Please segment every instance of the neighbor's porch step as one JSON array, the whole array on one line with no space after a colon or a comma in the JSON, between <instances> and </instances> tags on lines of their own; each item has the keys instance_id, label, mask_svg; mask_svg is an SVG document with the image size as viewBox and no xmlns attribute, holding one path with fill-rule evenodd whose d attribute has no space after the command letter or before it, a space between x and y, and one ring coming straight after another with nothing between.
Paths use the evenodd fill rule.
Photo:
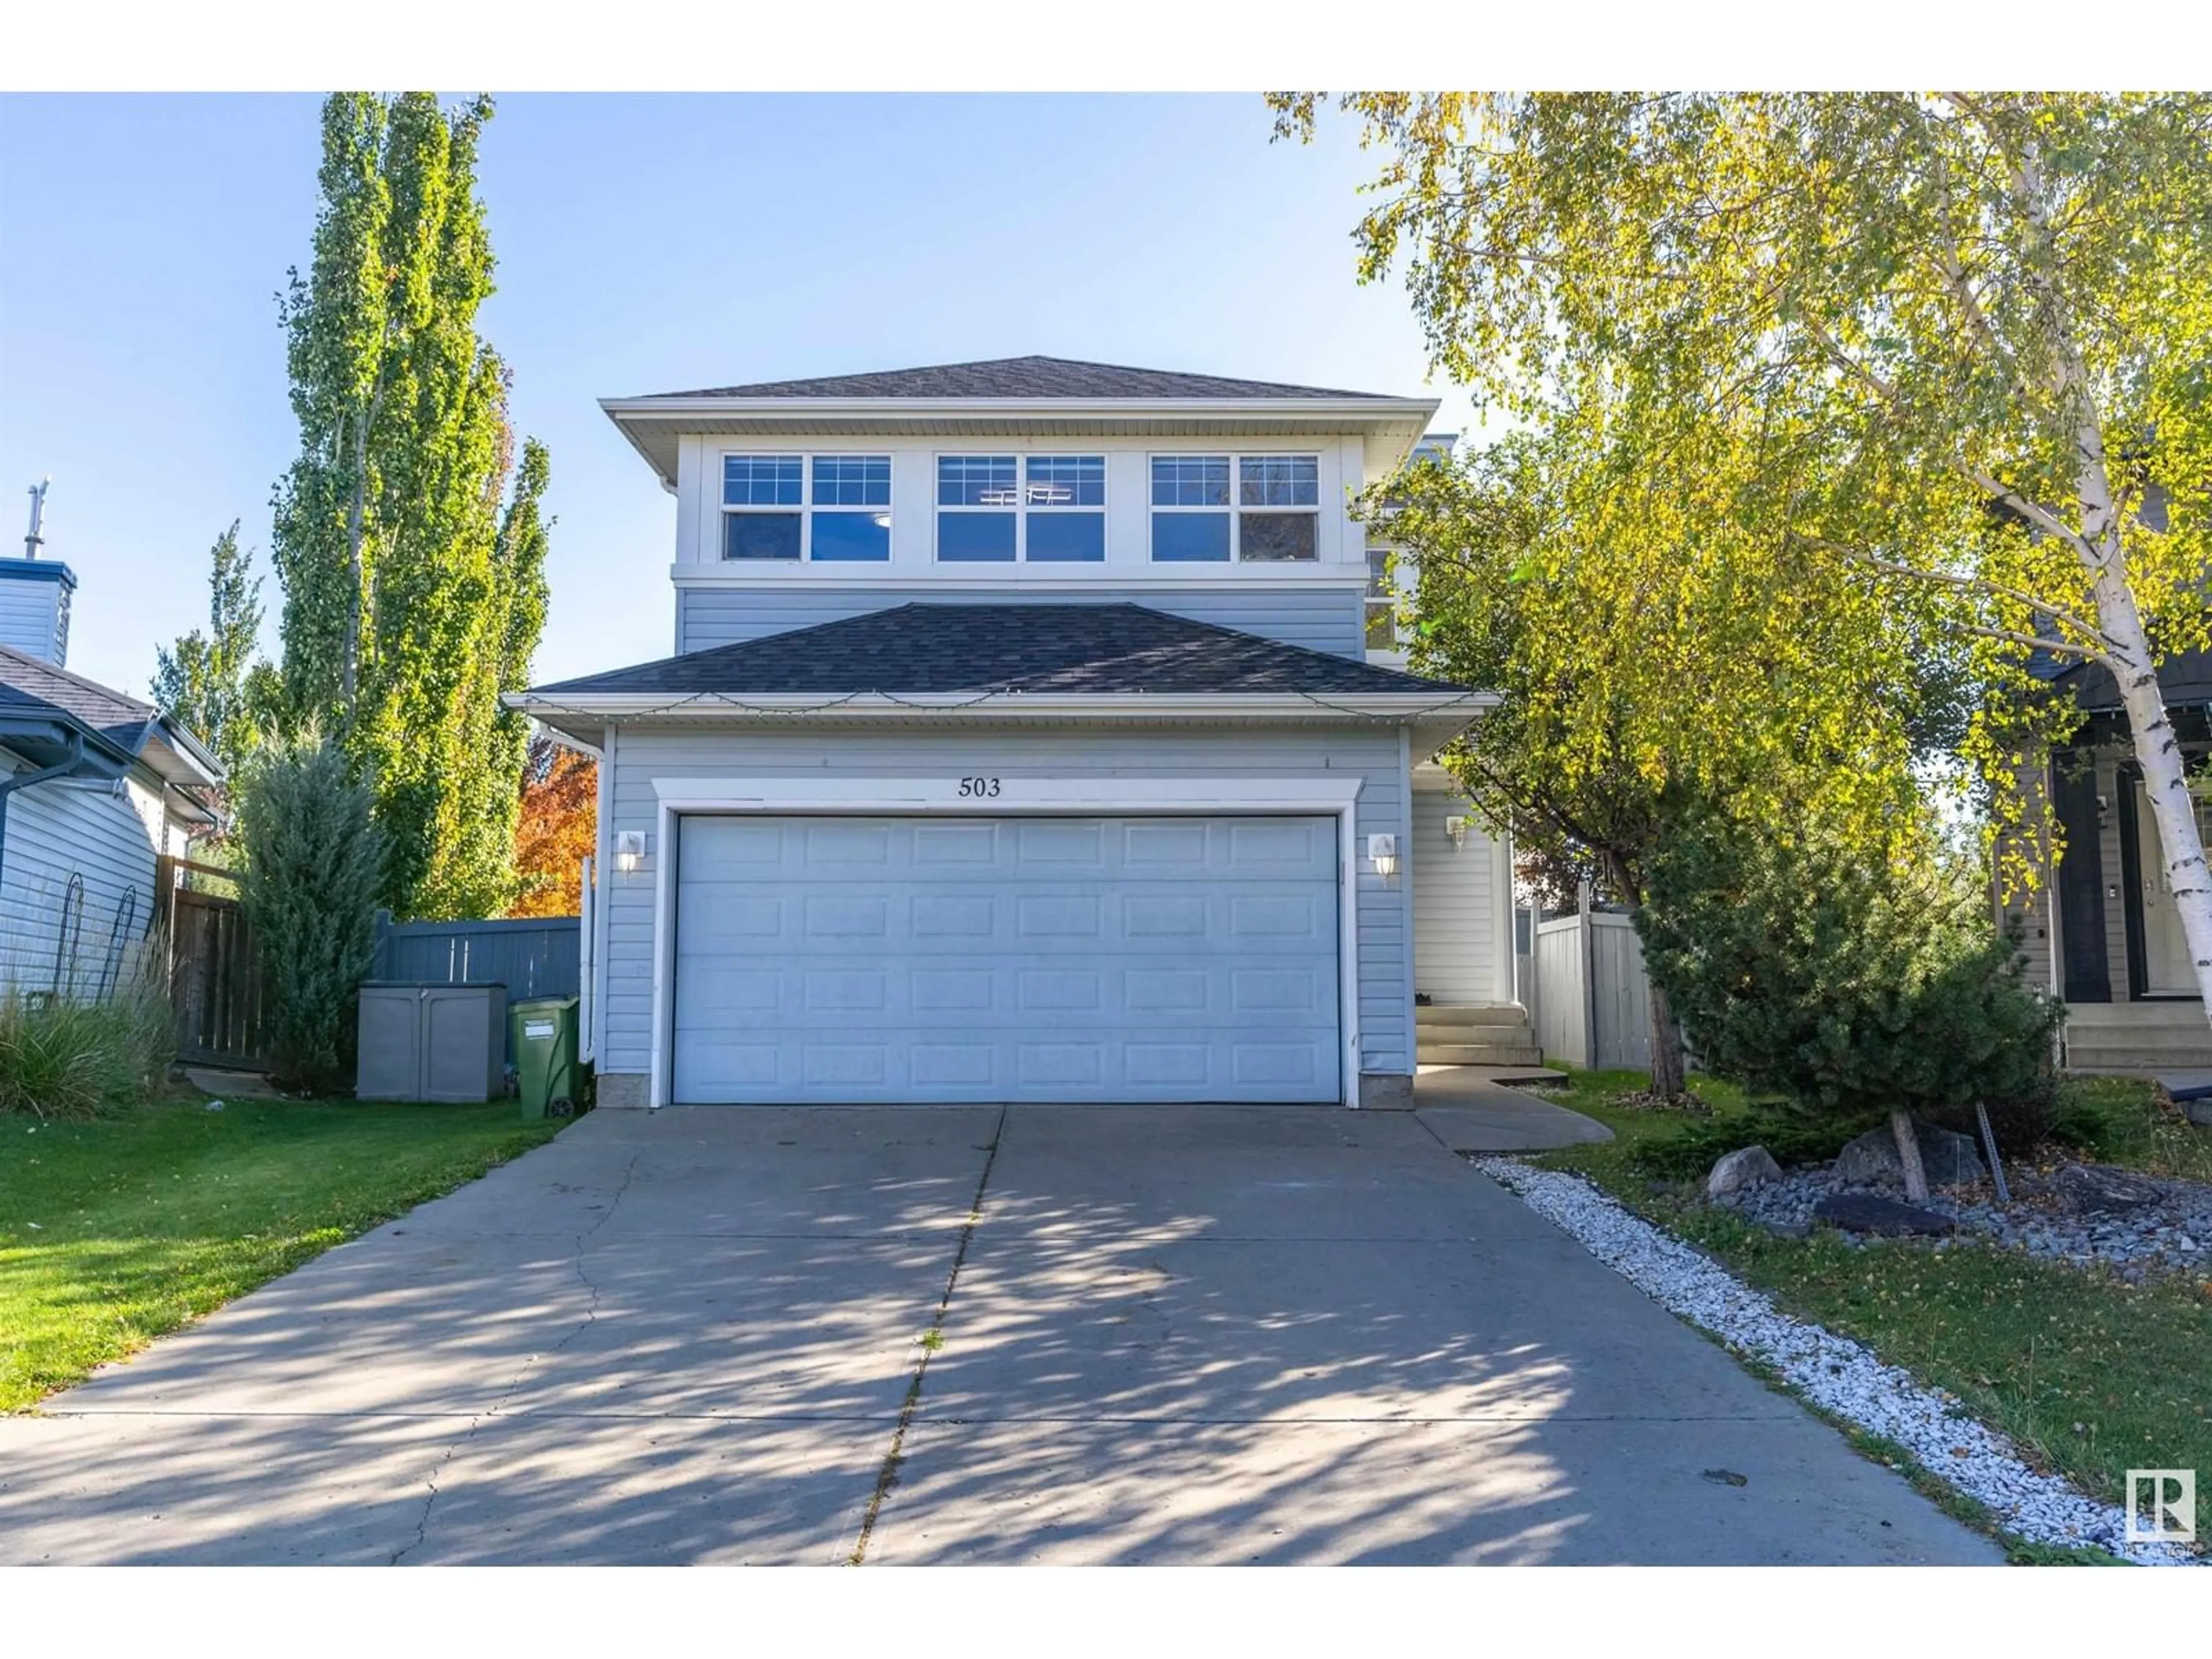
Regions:
<instances>
[{"instance_id":1,"label":"neighbor's porch step","mask_svg":"<svg viewBox=\"0 0 2212 1659\"><path fill-rule=\"evenodd\" d=\"M1540 1049L1534 1043L1468 1043L1422 1042L1417 1045L1417 1063L1431 1065L1505 1066L1537 1066L1542 1061Z\"/></svg>"},{"instance_id":2,"label":"neighbor's porch step","mask_svg":"<svg viewBox=\"0 0 2212 1659\"><path fill-rule=\"evenodd\" d=\"M2073 1030L2065 1034L2069 1051L2090 1050L2131 1051L2163 1056L2171 1054L2212 1052L2212 1030L2184 1032L2148 1028L2129 1030Z\"/></svg>"},{"instance_id":3,"label":"neighbor's porch step","mask_svg":"<svg viewBox=\"0 0 2212 1659\"><path fill-rule=\"evenodd\" d=\"M2131 1075L2190 1069L2212 1069L2212 1047L2183 1048L2134 1044L2104 1046L2069 1044L2067 1052L2067 1068L2069 1072Z\"/></svg>"},{"instance_id":4,"label":"neighbor's porch step","mask_svg":"<svg viewBox=\"0 0 2212 1659\"><path fill-rule=\"evenodd\" d=\"M1525 1021L1510 1024L1427 1024L1417 1026L1418 1043L1531 1045L1536 1041L1532 1027Z\"/></svg>"},{"instance_id":5,"label":"neighbor's porch step","mask_svg":"<svg viewBox=\"0 0 2212 1659\"><path fill-rule=\"evenodd\" d=\"M1526 1011L1516 1005L1486 1006L1416 1005L1416 1024L1425 1027L1432 1025L1517 1024L1526 1023Z\"/></svg>"},{"instance_id":6,"label":"neighbor's porch step","mask_svg":"<svg viewBox=\"0 0 2212 1659\"><path fill-rule=\"evenodd\" d=\"M2203 1029L2208 1022L2202 1003L2196 999L2178 997L2100 1003L2070 1002L2066 1006L2068 1025L2076 1028L2086 1027L2197 1026Z\"/></svg>"}]
</instances>

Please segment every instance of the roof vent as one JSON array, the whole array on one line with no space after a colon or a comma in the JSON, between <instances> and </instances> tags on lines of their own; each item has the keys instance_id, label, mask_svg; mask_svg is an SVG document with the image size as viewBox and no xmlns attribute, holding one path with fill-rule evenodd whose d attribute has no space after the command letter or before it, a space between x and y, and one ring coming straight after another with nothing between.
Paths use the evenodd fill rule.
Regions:
<instances>
[{"instance_id":1,"label":"roof vent","mask_svg":"<svg viewBox=\"0 0 2212 1659\"><path fill-rule=\"evenodd\" d=\"M24 557L0 559L0 641L59 667L66 665L70 600L76 580L66 563L38 557L44 543L43 520L48 479L28 487L31 501Z\"/></svg>"}]
</instances>

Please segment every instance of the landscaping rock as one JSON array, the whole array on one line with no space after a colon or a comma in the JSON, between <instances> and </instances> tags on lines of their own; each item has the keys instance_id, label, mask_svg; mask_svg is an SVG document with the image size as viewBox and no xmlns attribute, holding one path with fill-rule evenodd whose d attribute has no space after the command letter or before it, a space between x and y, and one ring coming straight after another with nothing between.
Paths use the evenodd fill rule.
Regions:
<instances>
[{"instance_id":1,"label":"landscaping rock","mask_svg":"<svg viewBox=\"0 0 2212 1659\"><path fill-rule=\"evenodd\" d=\"M1783 1170L1764 1146L1754 1145L1724 1155L1713 1166L1705 1186L1707 1199L1720 1199L1747 1187L1782 1179Z\"/></svg>"},{"instance_id":2,"label":"landscaping rock","mask_svg":"<svg viewBox=\"0 0 2212 1659\"><path fill-rule=\"evenodd\" d=\"M1986 1170L1971 1137L1931 1126L1915 1123L1915 1134L1928 1182L1931 1187L1958 1184L1984 1179ZM1892 1130L1885 1124L1849 1142L1838 1155L1832 1173L1838 1186L1866 1185L1879 1182L1901 1182L1904 1170Z\"/></svg>"},{"instance_id":3,"label":"landscaping rock","mask_svg":"<svg viewBox=\"0 0 2212 1659\"><path fill-rule=\"evenodd\" d=\"M1671 1311L1768 1367L1822 1411L1900 1445L1951 1486L1990 1509L2002 1530L2030 1540L2063 1547L2098 1546L2136 1563L2185 1565L2198 1560L2188 1546L2135 1540L2118 1506L2078 1492L2060 1478L2024 1461L2018 1449L1966 1414L1958 1397L1918 1385L1899 1366L1884 1363L1859 1344L1776 1308L1771 1300L1680 1240L1627 1212L1578 1176L1492 1158L1477 1158L1474 1165L1569 1233L1625 1279ZM1801 1180L1752 1188L1762 1199Z\"/></svg>"},{"instance_id":4,"label":"landscaping rock","mask_svg":"<svg viewBox=\"0 0 2212 1659\"><path fill-rule=\"evenodd\" d=\"M1835 1193L1822 1199L1814 1206L1813 1219L1850 1231L1887 1237L1938 1237L1955 1232L1957 1224L1950 1216L1936 1211L1865 1193Z\"/></svg>"},{"instance_id":5,"label":"landscaping rock","mask_svg":"<svg viewBox=\"0 0 2212 1659\"><path fill-rule=\"evenodd\" d=\"M2106 1166L2082 1164L2067 1166L2059 1171L2053 1184L2064 1201L2077 1212L2091 1214L2125 1214L2163 1202L2165 1193L2158 1184L2122 1170Z\"/></svg>"}]
</instances>

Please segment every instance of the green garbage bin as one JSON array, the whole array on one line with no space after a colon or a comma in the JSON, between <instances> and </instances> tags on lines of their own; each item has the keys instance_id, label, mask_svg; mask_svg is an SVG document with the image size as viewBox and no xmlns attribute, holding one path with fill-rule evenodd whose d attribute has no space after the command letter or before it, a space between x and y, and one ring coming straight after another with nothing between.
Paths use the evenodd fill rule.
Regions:
<instances>
[{"instance_id":1,"label":"green garbage bin","mask_svg":"<svg viewBox=\"0 0 2212 1659\"><path fill-rule=\"evenodd\" d=\"M577 1062L579 999L534 999L514 1003L511 1009L512 1035L522 1112L524 1119L566 1118L574 1115L580 1101L581 1077Z\"/></svg>"}]
</instances>

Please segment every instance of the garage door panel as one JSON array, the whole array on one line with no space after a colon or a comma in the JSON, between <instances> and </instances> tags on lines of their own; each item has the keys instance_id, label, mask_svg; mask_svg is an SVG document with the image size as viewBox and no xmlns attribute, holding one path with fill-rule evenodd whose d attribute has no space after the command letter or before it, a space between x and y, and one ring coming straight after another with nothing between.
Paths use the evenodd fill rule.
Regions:
<instances>
[{"instance_id":1,"label":"garage door panel","mask_svg":"<svg viewBox=\"0 0 2212 1659\"><path fill-rule=\"evenodd\" d=\"M1334 825L1314 821L1255 818L1233 822L1225 826L1230 860L1237 867L1258 872L1279 870L1284 873L1318 873L1325 867L1333 872L1334 861Z\"/></svg>"},{"instance_id":2,"label":"garage door panel","mask_svg":"<svg viewBox=\"0 0 2212 1659\"><path fill-rule=\"evenodd\" d=\"M1101 822L1086 820L1024 819L1012 822L1016 851L1016 873L1028 873L1036 866L1049 866L1054 874L1063 873L1071 866L1101 870L1106 860L1107 826Z\"/></svg>"},{"instance_id":3,"label":"garage door panel","mask_svg":"<svg viewBox=\"0 0 2212 1659\"><path fill-rule=\"evenodd\" d=\"M681 820L678 862L674 1085L678 1101L1333 1101L1339 1097L1336 827L1333 819L751 820L705 817Z\"/></svg>"},{"instance_id":4,"label":"garage door panel","mask_svg":"<svg viewBox=\"0 0 2212 1659\"><path fill-rule=\"evenodd\" d=\"M997 1005L1001 972L995 968L936 967L929 973L909 979L909 1002L915 1012L979 1014L990 1012Z\"/></svg>"},{"instance_id":5,"label":"garage door panel","mask_svg":"<svg viewBox=\"0 0 2212 1659\"><path fill-rule=\"evenodd\" d=\"M1206 866L1209 862L1209 848L1215 839L1214 826L1202 821L1158 820L1148 823L1132 823L1123 827L1121 837L1122 867L1127 873L1151 875L1157 870L1176 872Z\"/></svg>"},{"instance_id":6,"label":"garage door panel","mask_svg":"<svg viewBox=\"0 0 2212 1659\"><path fill-rule=\"evenodd\" d=\"M1124 933L1129 938L1203 939L1207 932L1208 904L1203 895L1181 894L1128 894L1123 898Z\"/></svg>"},{"instance_id":7,"label":"garage door panel","mask_svg":"<svg viewBox=\"0 0 2212 1659\"><path fill-rule=\"evenodd\" d=\"M995 895L986 892L914 896L908 901L908 936L915 940L993 939L997 933L999 907Z\"/></svg>"},{"instance_id":8,"label":"garage door panel","mask_svg":"<svg viewBox=\"0 0 2212 1659\"><path fill-rule=\"evenodd\" d=\"M750 1012L774 1012L781 1006L787 976L779 969L747 966L727 959L709 958L686 965L678 976L677 1017L681 1024L724 1008Z\"/></svg>"},{"instance_id":9,"label":"garage door panel","mask_svg":"<svg viewBox=\"0 0 2212 1659\"><path fill-rule=\"evenodd\" d=\"M834 822L809 824L803 828L803 862L811 872L823 870L879 870L891 863L893 830L890 824L852 822Z\"/></svg>"},{"instance_id":10,"label":"garage door panel","mask_svg":"<svg viewBox=\"0 0 2212 1659\"><path fill-rule=\"evenodd\" d=\"M690 881L752 880L780 868L784 861L784 830L775 822L725 821L730 824L726 831L686 845L685 875Z\"/></svg>"},{"instance_id":11,"label":"garage door panel","mask_svg":"<svg viewBox=\"0 0 2212 1659\"><path fill-rule=\"evenodd\" d=\"M1101 974L1097 969L1073 968L1056 969L1029 968L1019 970L1017 980L1018 1008L1024 1013L1073 1013L1094 1015L1104 1010L1105 994Z\"/></svg>"},{"instance_id":12,"label":"garage door panel","mask_svg":"<svg viewBox=\"0 0 2212 1659\"><path fill-rule=\"evenodd\" d=\"M1308 1084L1318 1081L1310 1045L1276 1043L1246 1043L1236 1045L1232 1052L1235 1080L1242 1084Z\"/></svg>"},{"instance_id":13,"label":"garage door panel","mask_svg":"<svg viewBox=\"0 0 2212 1659\"><path fill-rule=\"evenodd\" d=\"M1156 1016L1166 1012L1196 1012L1202 1015L1212 1012L1211 990L1215 977L1203 969L1184 966L1158 968L1126 968L1121 975L1122 1007L1127 1012Z\"/></svg>"},{"instance_id":14,"label":"garage door panel","mask_svg":"<svg viewBox=\"0 0 2212 1659\"><path fill-rule=\"evenodd\" d=\"M911 859L916 866L994 865L1000 858L1000 826L995 823L928 823L915 825L911 840Z\"/></svg>"},{"instance_id":15,"label":"garage door panel","mask_svg":"<svg viewBox=\"0 0 2212 1659\"><path fill-rule=\"evenodd\" d=\"M1194 1042L1173 1043L1133 1042L1124 1048L1125 1077L1133 1087L1146 1089L1165 1087L1184 1091L1202 1090L1212 1081L1212 1051L1207 1044Z\"/></svg>"}]
</instances>

